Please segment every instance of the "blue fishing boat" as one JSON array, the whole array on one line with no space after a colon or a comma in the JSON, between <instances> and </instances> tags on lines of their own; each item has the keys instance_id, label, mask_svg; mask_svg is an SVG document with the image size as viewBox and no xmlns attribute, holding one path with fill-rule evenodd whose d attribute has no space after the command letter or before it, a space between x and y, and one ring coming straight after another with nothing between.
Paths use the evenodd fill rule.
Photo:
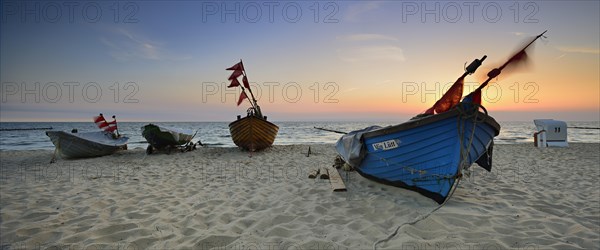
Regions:
<instances>
[{"instance_id":1,"label":"blue fishing boat","mask_svg":"<svg viewBox=\"0 0 600 250\"><path fill-rule=\"evenodd\" d=\"M457 179L461 177L461 170L470 166L476 162L489 171L491 167L493 138L499 134L500 126L492 117L463 103L444 113L418 118L402 124L386 127L370 127L365 130L352 132L342 137L336 144L336 148L342 159L355 168L358 173L367 178L375 181L416 191L440 203L445 201Z\"/></svg>"},{"instance_id":2,"label":"blue fishing boat","mask_svg":"<svg viewBox=\"0 0 600 250\"><path fill-rule=\"evenodd\" d=\"M373 126L344 135L336 142L336 149L341 158L361 175L369 179L386 184L413 190L440 203L444 203L456 187L464 171L474 163L491 172L492 162L493 138L499 134L500 126L481 104L481 89L485 87L491 79L496 78L506 66L526 59L525 49L538 38L542 36L544 32L513 56L505 64L488 72L488 79L461 101L464 78L474 72L486 58L476 59L466 68L464 73L446 93L431 108L407 122L393 126L383 127Z\"/></svg>"}]
</instances>

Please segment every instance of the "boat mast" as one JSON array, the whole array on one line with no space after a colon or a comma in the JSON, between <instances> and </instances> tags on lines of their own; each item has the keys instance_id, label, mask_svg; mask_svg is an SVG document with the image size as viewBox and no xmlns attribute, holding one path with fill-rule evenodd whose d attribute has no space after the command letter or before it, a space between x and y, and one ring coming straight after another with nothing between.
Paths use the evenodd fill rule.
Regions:
<instances>
[{"instance_id":1,"label":"boat mast","mask_svg":"<svg viewBox=\"0 0 600 250\"><path fill-rule=\"evenodd\" d=\"M258 105L256 100L251 89L248 83L248 90L250 93L252 99L250 101L252 105L255 110L257 115L261 118L263 118L263 116L259 106ZM246 80L248 79L247 74L245 68L244 69L242 72L243 76ZM243 88L244 82L245 81L242 81L242 85L239 86L243 89L241 90L244 91L244 86ZM240 59L240 63L243 65L242 59Z\"/></svg>"},{"instance_id":2,"label":"boat mast","mask_svg":"<svg viewBox=\"0 0 600 250\"><path fill-rule=\"evenodd\" d=\"M116 118L116 117L114 114L112 117L114 121L113 121L115 126L116 134L117 132L117 137L121 137L120 136L118 129Z\"/></svg>"},{"instance_id":3,"label":"boat mast","mask_svg":"<svg viewBox=\"0 0 600 250\"><path fill-rule=\"evenodd\" d=\"M250 103L253 109L254 108L256 111L256 107L252 100L249 99L251 98L246 98ZM245 89L241 84L240 87L242 90L242 91L246 96L247 97L248 97L246 93Z\"/></svg>"}]
</instances>

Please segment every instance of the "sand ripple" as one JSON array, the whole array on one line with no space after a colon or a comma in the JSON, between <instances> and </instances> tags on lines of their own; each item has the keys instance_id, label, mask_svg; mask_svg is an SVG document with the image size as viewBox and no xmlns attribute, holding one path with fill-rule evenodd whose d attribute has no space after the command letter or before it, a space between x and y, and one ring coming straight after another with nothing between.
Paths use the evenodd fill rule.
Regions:
<instances>
[{"instance_id":1,"label":"sand ripple","mask_svg":"<svg viewBox=\"0 0 600 250\"><path fill-rule=\"evenodd\" d=\"M52 151L1 151L0 180L0 222L1 248L41 248L182 249L370 249L374 242L387 236L400 224L411 221L435 208L438 204L413 192L368 181L355 173L342 173L349 192L333 193L327 180L307 179L309 169L329 166L336 155L332 145L311 145L312 155L306 158L307 145L274 146L262 152L250 154L235 148L202 148L193 152L144 156L142 149L132 150L101 158L64 161L48 165ZM395 238L379 246L389 249L600 249L600 191L599 144L573 144L568 148L539 149L524 145L497 145L494 154L494 169L490 174L475 166L469 178L464 179L449 203L428 218L415 225L403 227Z\"/></svg>"}]
</instances>

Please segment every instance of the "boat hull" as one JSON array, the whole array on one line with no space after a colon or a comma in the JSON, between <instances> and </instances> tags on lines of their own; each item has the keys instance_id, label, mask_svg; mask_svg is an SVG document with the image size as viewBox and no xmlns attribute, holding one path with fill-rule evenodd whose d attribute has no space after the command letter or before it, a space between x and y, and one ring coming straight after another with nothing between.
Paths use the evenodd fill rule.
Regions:
<instances>
[{"instance_id":1,"label":"boat hull","mask_svg":"<svg viewBox=\"0 0 600 250\"><path fill-rule=\"evenodd\" d=\"M126 145L128 138L126 137L120 137L116 139L112 138L112 134L105 132L70 133L62 131L47 131L46 134L52 141L61 157L68 159L81 158L98 157L112 154L120 150L124 150L128 147Z\"/></svg>"},{"instance_id":2,"label":"boat hull","mask_svg":"<svg viewBox=\"0 0 600 250\"><path fill-rule=\"evenodd\" d=\"M278 126L268 121L252 116L247 116L247 117L239 119L229 124L229 127L233 142L238 146L249 151L257 151L271 146L276 138L278 131Z\"/></svg>"},{"instance_id":3,"label":"boat hull","mask_svg":"<svg viewBox=\"0 0 600 250\"><path fill-rule=\"evenodd\" d=\"M193 133L184 133L175 131L172 129L162 128L153 124L149 124L142 127L142 135L152 147L160 150L168 147L172 147L186 144L190 142L193 138Z\"/></svg>"},{"instance_id":4,"label":"boat hull","mask_svg":"<svg viewBox=\"0 0 600 250\"><path fill-rule=\"evenodd\" d=\"M447 112L364 133L362 137L364 157L356 169L362 176L386 184L401 187L416 191L440 203L445 201L461 172L461 168L467 168L477 161L479 163L484 159L489 162L480 164L487 169L491 170L491 149L494 137L499 134L500 126L494 119L481 112L477 112L477 118L472 115L468 118L456 108Z\"/></svg>"}]
</instances>

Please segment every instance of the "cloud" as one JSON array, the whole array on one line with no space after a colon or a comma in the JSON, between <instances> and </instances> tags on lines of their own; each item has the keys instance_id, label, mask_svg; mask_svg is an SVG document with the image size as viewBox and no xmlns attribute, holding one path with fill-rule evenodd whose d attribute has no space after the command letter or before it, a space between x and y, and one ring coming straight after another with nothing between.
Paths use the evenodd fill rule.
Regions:
<instances>
[{"instance_id":1,"label":"cloud","mask_svg":"<svg viewBox=\"0 0 600 250\"><path fill-rule=\"evenodd\" d=\"M373 61L381 61L385 60L389 61L402 62L406 60L404 56L403 51L400 47L392 45L372 45L368 46L359 46L349 47L342 49L338 49L338 54L341 60L348 62Z\"/></svg>"},{"instance_id":2,"label":"cloud","mask_svg":"<svg viewBox=\"0 0 600 250\"><path fill-rule=\"evenodd\" d=\"M398 39L393 37L380 34L373 34L365 33L363 34L355 34L344 36L340 36L336 37L336 39L346 41L386 41L384 40L393 41L398 41Z\"/></svg>"},{"instance_id":3,"label":"cloud","mask_svg":"<svg viewBox=\"0 0 600 250\"><path fill-rule=\"evenodd\" d=\"M109 55L118 61L147 60L152 60L156 61L163 60L176 60L189 59L189 57L179 57L171 55L168 51L166 51L163 44L143 37L143 36L122 28L112 30L106 36L100 38L100 42L107 46L109 50Z\"/></svg>"},{"instance_id":4,"label":"cloud","mask_svg":"<svg viewBox=\"0 0 600 250\"><path fill-rule=\"evenodd\" d=\"M367 33L360 33L336 37L336 39L340 44L338 47L337 51L339 59L346 62L382 61L402 62L406 60L402 49L399 45L399 39L388 35Z\"/></svg>"},{"instance_id":5,"label":"cloud","mask_svg":"<svg viewBox=\"0 0 600 250\"><path fill-rule=\"evenodd\" d=\"M509 32L512 34L516 36L522 36L526 34L527 33L521 32Z\"/></svg>"},{"instance_id":6,"label":"cloud","mask_svg":"<svg viewBox=\"0 0 600 250\"><path fill-rule=\"evenodd\" d=\"M596 48L582 47L557 47L558 50L563 52L570 53L574 53L593 54L600 54L600 49Z\"/></svg>"},{"instance_id":7,"label":"cloud","mask_svg":"<svg viewBox=\"0 0 600 250\"><path fill-rule=\"evenodd\" d=\"M380 4L379 2L375 2L371 1L366 3L363 2L350 5L349 5L344 14L343 20L345 21L354 22L360 21L360 20L364 15L366 13L370 12L379 8Z\"/></svg>"},{"instance_id":8,"label":"cloud","mask_svg":"<svg viewBox=\"0 0 600 250\"><path fill-rule=\"evenodd\" d=\"M356 87L351 87L353 88L349 88L341 92L345 93L354 91L360 89Z\"/></svg>"},{"instance_id":9,"label":"cloud","mask_svg":"<svg viewBox=\"0 0 600 250\"><path fill-rule=\"evenodd\" d=\"M555 61L558 60L559 60L566 56L566 53L563 54L559 56L554 59Z\"/></svg>"}]
</instances>

